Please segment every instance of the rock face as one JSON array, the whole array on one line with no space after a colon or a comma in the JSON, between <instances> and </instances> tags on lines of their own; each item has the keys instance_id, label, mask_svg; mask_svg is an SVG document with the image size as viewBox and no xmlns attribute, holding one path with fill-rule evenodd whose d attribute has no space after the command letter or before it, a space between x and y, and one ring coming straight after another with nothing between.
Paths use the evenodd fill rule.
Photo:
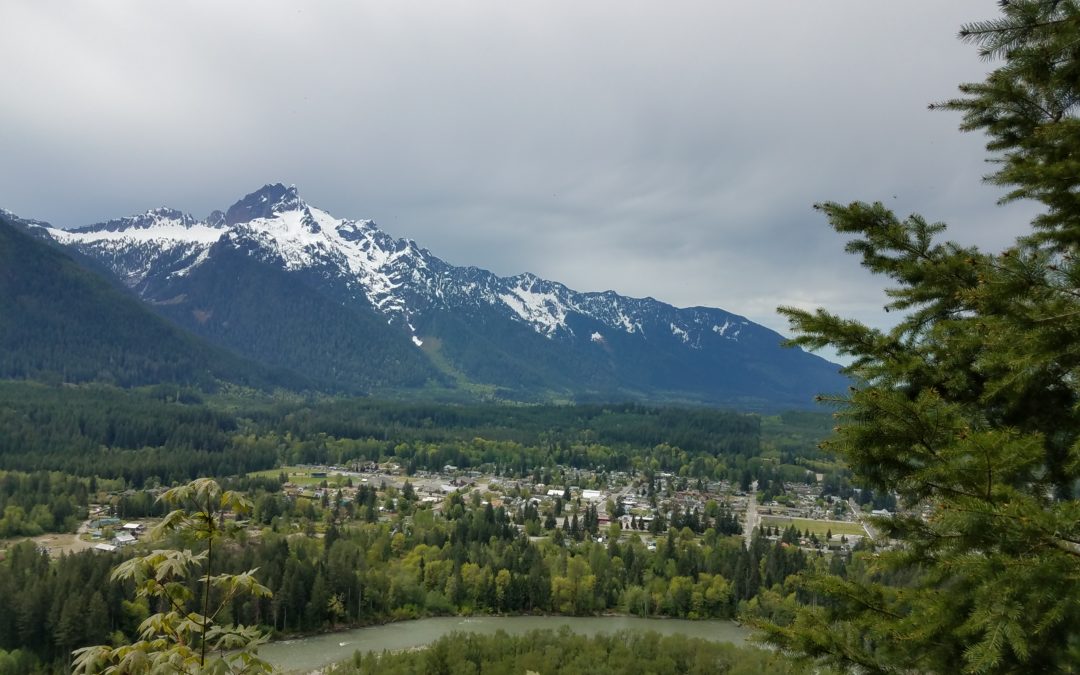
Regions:
<instances>
[{"instance_id":1,"label":"rock face","mask_svg":"<svg viewBox=\"0 0 1080 675\"><path fill-rule=\"evenodd\" d=\"M748 408L807 407L816 393L840 391L847 383L836 365L800 350L782 348L779 334L720 308L678 308L652 299L627 298L612 292L582 293L530 274L502 278L480 268L451 266L409 239L394 239L368 220L339 219L302 201L295 187L268 185L202 221L172 209L154 209L144 214L66 231L35 223L58 242L100 263L159 312L217 343L264 362L296 369L343 390L449 388L523 400L554 399L578 400L629 399L717 404Z\"/></svg>"}]
</instances>

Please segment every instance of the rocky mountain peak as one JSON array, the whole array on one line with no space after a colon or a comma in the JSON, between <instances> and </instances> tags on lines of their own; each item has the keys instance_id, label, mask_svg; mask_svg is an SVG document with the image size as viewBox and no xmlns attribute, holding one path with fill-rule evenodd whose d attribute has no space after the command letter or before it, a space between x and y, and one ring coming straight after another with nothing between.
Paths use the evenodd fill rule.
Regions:
<instances>
[{"instance_id":1,"label":"rocky mountain peak","mask_svg":"<svg viewBox=\"0 0 1080 675\"><path fill-rule=\"evenodd\" d=\"M271 218L278 214L306 209L306 205L300 198L295 185L286 186L280 183L265 185L257 191L249 194L231 206L224 214L224 223L229 226L246 223L262 218Z\"/></svg>"},{"instance_id":2,"label":"rocky mountain peak","mask_svg":"<svg viewBox=\"0 0 1080 675\"><path fill-rule=\"evenodd\" d=\"M218 228L222 228L226 227L225 213L220 210L214 210L206 217L206 224L212 227Z\"/></svg>"},{"instance_id":3,"label":"rocky mountain peak","mask_svg":"<svg viewBox=\"0 0 1080 675\"><path fill-rule=\"evenodd\" d=\"M151 209L141 214L111 220L70 230L75 233L110 232L125 232L131 230L145 230L167 226L179 226L183 228L190 228L199 222L194 217L179 210L163 206Z\"/></svg>"}]
</instances>

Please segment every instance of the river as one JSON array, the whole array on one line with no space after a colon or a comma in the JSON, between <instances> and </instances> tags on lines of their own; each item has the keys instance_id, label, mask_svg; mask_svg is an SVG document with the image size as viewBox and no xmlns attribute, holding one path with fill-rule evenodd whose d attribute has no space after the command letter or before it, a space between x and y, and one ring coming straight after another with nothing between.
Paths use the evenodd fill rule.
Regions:
<instances>
[{"instance_id":1,"label":"river","mask_svg":"<svg viewBox=\"0 0 1080 675\"><path fill-rule=\"evenodd\" d=\"M511 634L520 634L536 629L557 629L565 625L575 633L588 636L626 629L643 631L650 630L665 635L679 634L721 642L743 643L751 631L731 621L716 620L696 621L656 618L608 617L517 616L513 617L442 617L406 621L270 643L260 648L259 655L279 670L290 672L305 672L347 659L357 650L369 651L400 650L426 645L453 631L462 631L491 634L501 629Z\"/></svg>"}]
</instances>

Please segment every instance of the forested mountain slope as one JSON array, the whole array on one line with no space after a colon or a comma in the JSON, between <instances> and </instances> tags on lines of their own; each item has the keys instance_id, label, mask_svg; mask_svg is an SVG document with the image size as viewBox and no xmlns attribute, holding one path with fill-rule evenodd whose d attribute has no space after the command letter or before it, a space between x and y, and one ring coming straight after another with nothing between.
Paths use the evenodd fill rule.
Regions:
<instances>
[{"instance_id":1,"label":"forested mountain slope","mask_svg":"<svg viewBox=\"0 0 1080 675\"><path fill-rule=\"evenodd\" d=\"M304 386L303 378L253 364L208 344L174 326L147 309L141 302L79 265L62 252L28 235L0 214L0 377L71 382L99 381L126 386L166 382L212 385L221 380L261 387L286 386L297 388Z\"/></svg>"}]
</instances>

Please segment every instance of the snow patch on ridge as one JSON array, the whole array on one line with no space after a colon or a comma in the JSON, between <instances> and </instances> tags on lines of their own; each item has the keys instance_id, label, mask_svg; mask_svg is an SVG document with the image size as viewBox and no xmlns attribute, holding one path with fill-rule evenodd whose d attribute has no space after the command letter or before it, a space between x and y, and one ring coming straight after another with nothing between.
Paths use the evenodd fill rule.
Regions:
<instances>
[{"instance_id":1,"label":"snow patch on ridge","mask_svg":"<svg viewBox=\"0 0 1080 675\"><path fill-rule=\"evenodd\" d=\"M326 239L318 225L303 211L288 211L275 214L273 218L257 218L237 226L237 230L248 233L265 244L271 244L274 251L279 254L289 270L295 270L309 267L320 251L325 249Z\"/></svg>"},{"instance_id":2,"label":"snow patch on ridge","mask_svg":"<svg viewBox=\"0 0 1080 675\"><path fill-rule=\"evenodd\" d=\"M56 228L46 228L47 232L56 240L64 244L100 244L109 242L132 243L160 243L177 242L203 244L212 244L222 237L224 229L201 224L186 226L175 220L171 220L146 228L133 228L121 231L109 230L69 231Z\"/></svg>"},{"instance_id":3,"label":"snow patch on ridge","mask_svg":"<svg viewBox=\"0 0 1080 675\"><path fill-rule=\"evenodd\" d=\"M163 214L176 214L163 209L149 212L144 216L115 221L100 227L71 230L47 227L46 232L59 243L91 250L131 287L145 280L160 259L189 261L183 268L172 273L182 276L207 259L210 247L222 237L226 229L195 222L188 216L164 217ZM121 258L128 258L126 264L121 263Z\"/></svg>"},{"instance_id":4,"label":"snow patch on ridge","mask_svg":"<svg viewBox=\"0 0 1080 675\"><path fill-rule=\"evenodd\" d=\"M743 321L736 323L729 320L725 320L723 325L712 325L712 331L728 339L737 341L743 327L749 324L747 321ZM735 330L728 335L728 330L735 327Z\"/></svg>"},{"instance_id":5,"label":"snow patch on ridge","mask_svg":"<svg viewBox=\"0 0 1080 675\"><path fill-rule=\"evenodd\" d=\"M185 267L170 273L169 277L176 277L185 276L191 272L191 270L203 263L209 258L210 247L203 248L191 263Z\"/></svg>"},{"instance_id":6,"label":"snow patch on ridge","mask_svg":"<svg viewBox=\"0 0 1080 675\"><path fill-rule=\"evenodd\" d=\"M627 333L632 334L636 332L643 332L640 322L634 322L624 313L620 311L617 319L618 325L622 327Z\"/></svg>"},{"instance_id":7,"label":"snow patch on ridge","mask_svg":"<svg viewBox=\"0 0 1080 675\"><path fill-rule=\"evenodd\" d=\"M534 325L538 331L550 338L561 328L566 329L566 315L569 308L553 293L537 292L521 287L511 289L511 293L503 294L498 294L498 298L526 322Z\"/></svg>"}]
</instances>

